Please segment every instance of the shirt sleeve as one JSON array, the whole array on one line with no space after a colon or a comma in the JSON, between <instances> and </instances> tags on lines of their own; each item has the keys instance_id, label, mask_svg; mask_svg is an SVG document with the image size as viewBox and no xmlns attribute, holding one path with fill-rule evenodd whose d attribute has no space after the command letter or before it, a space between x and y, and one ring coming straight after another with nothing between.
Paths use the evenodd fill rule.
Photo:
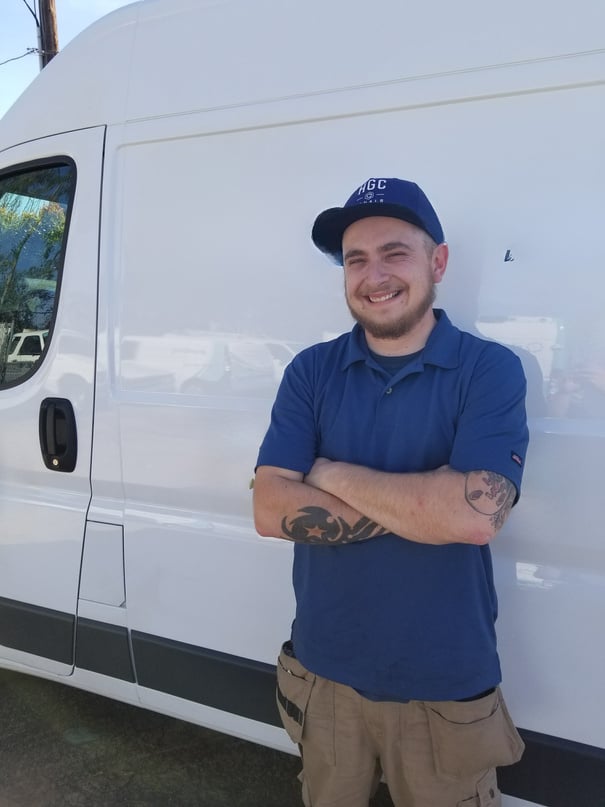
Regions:
<instances>
[{"instance_id":1,"label":"shirt sleeve","mask_svg":"<svg viewBox=\"0 0 605 807\"><path fill-rule=\"evenodd\" d=\"M286 369L272 409L270 424L260 448L256 466L269 465L305 473L309 472L317 456L318 439L314 409L314 399L312 379L312 353L305 355L299 354Z\"/></svg>"},{"instance_id":2,"label":"shirt sleeve","mask_svg":"<svg viewBox=\"0 0 605 807\"><path fill-rule=\"evenodd\" d=\"M525 407L526 381L520 360L512 351L498 344L486 342L475 363L461 408L455 437L450 459L450 466L459 471L485 470L497 473L507 478L516 486L518 499L520 491L528 439L528 432Z\"/></svg>"}]
</instances>

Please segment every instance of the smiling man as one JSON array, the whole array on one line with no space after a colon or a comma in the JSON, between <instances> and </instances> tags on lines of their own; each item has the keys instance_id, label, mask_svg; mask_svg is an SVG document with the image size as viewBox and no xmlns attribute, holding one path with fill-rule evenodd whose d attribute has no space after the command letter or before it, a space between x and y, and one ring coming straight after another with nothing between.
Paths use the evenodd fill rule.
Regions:
<instances>
[{"instance_id":1,"label":"smiling man","mask_svg":"<svg viewBox=\"0 0 605 807\"><path fill-rule=\"evenodd\" d=\"M286 370L259 455L254 492L255 523L260 534L295 541L294 580L297 608L291 636L278 657L278 703L285 728L302 750L303 801L307 807L366 807L382 775L397 807L496 807L501 804L494 767L518 761L524 748L506 709L499 686L501 677L494 630L497 608L489 546L518 498L528 438L524 406L525 382L519 359L507 349L458 330L441 310L433 308L436 287L447 269L448 249L437 213L416 183L394 178L373 178L361 185L341 208L330 208L317 217L311 235L316 246L344 268L346 301L356 324L351 333L302 351Z\"/></svg>"}]
</instances>

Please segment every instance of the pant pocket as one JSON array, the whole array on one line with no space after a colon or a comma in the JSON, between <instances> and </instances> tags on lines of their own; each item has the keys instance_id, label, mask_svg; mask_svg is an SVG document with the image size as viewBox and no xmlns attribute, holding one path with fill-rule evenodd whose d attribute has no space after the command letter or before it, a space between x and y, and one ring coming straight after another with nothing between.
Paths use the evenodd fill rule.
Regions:
<instances>
[{"instance_id":1,"label":"pant pocket","mask_svg":"<svg viewBox=\"0 0 605 807\"><path fill-rule=\"evenodd\" d=\"M291 642L285 642L278 657L277 668L277 685L276 696L278 708L283 725L291 740L296 743L301 743L308 702L316 679L314 674L310 672L292 655Z\"/></svg>"},{"instance_id":2,"label":"pant pocket","mask_svg":"<svg viewBox=\"0 0 605 807\"><path fill-rule=\"evenodd\" d=\"M477 792L475 796L458 802L456 807L501 807L501 794L498 788L495 770L491 769L481 778L477 784Z\"/></svg>"},{"instance_id":3,"label":"pant pocket","mask_svg":"<svg viewBox=\"0 0 605 807\"><path fill-rule=\"evenodd\" d=\"M499 689L478 701L464 702L425 702L428 719L435 769L439 776L459 778L491 768L513 764L521 758L524 748L524 744L511 719Z\"/></svg>"}]
</instances>

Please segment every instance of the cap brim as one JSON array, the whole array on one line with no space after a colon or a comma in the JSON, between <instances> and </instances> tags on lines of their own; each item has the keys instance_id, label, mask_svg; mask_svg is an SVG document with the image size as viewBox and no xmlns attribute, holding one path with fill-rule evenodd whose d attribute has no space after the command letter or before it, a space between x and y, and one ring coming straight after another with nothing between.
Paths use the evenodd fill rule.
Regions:
<instances>
[{"instance_id":1,"label":"cap brim","mask_svg":"<svg viewBox=\"0 0 605 807\"><path fill-rule=\"evenodd\" d=\"M312 229L312 239L317 248L328 256L339 265L343 265L342 240L345 230L352 224L359 220L370 217L381 216L395 218L412 224L426 231L423 223L413 211L403 206L395 204L384 203L382 204L369 204L327 209L318 215Z\"/></svg>"}]
</instances>

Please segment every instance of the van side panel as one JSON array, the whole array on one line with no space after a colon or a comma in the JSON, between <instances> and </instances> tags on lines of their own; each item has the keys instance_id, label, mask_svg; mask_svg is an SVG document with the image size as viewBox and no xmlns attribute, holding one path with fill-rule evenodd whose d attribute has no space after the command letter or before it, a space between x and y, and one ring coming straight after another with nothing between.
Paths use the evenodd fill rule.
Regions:
<instances>
[{"instance_id":1,"label":"van side panel","mask_svg":"<svg viewBox=\"0 0 605 807\"><path fill-rule=\"evenodd\" d=\"M169 139L154 121L137 124L107 138L119 183L111 200L113 236L106 239L108 271L103 296L107 320L107 386L99 389L99 406L120 429L120 446L99 439L96 456L110 468L121 468L124 497L125 554L129 624L132 630L270 664L293 616L289 545L257 537L251 525L249 481L281 370L268 359L271 343L302 345L349 328L340 272L316 254L307 235L316 212L368 175L395 172L421 176L451 234L452 262L438 299L463 326L511 344L522 356L530 384L532 443L523 498L494 547L501 604L500 632L506 690L524 728L568 738L603 746L602 722L592 720L601 682L596 672L605 662L603 645L587 641L578 625L589 625L605 599L605 565L598 543L599 528L586 479L599 477L603 407L593 417L573 413L552 417L554 389L575 362L589 361L599 334L599 301L585 292L600 282L599 269L588 257L583 239L554 237L559 232L597 231L604 173L591 157L599 148L598 110L604 101L599 87L460 103L454 116L447 105L330 120L204 135L204 117L172 120ZM581 690L567 686L580 661L586 672ZM566 165L565 186L551 166ZM350 154L345 143L374 145ZM552 504L554 498L568 502L564 515ZM567 204L569 198L586 199L581 207ZM451 138L441 135L456 120Z\"/></svg>"}]
</instances>

